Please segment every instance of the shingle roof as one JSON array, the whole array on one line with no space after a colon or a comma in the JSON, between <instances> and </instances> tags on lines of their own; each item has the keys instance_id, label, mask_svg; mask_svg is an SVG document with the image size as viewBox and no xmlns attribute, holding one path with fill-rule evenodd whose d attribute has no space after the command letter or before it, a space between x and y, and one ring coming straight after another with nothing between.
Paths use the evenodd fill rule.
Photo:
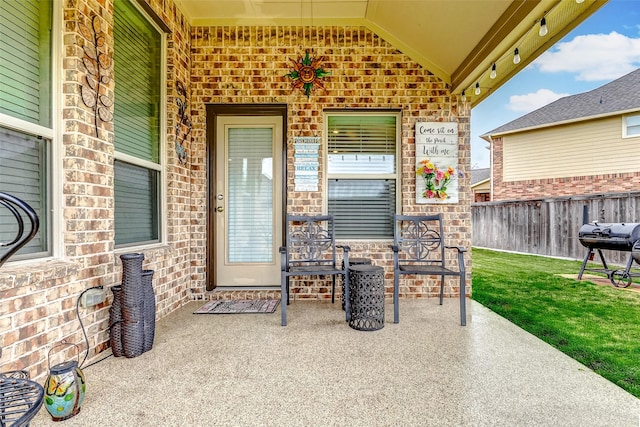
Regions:
<instances>
[{"instance_id":1,"label":"shingle roof","mask_svg":"<svg viewBox=\"0 0 640 427\"><path fill-rule=\"evenodd\" d=\"M482 135L480 136L484 138L490 135L495 135L562 122L572 121L590 117L607 115L630 110L640 110L640 68L628 74L593 90L575 95L564 97Z\"/></svg>"},{"instance_id":2,"label":"shingle roof","mask_svg":"<svg viewBox=\"0 0 640 427\"><path fill-rule=\"evenodd\" d=\"M472 169L471 172L471 184L472 186L478 183L486 180L490 178L490 168L484 168L482 169Z\"/></svg>"}]
</instances>

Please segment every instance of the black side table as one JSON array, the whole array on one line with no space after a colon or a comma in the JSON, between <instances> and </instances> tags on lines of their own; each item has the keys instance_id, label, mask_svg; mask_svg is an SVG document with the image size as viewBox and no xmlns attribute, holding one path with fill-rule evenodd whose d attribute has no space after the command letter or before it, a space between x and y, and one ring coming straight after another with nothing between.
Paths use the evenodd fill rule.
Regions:
<instances>
[{"instance_id":1,"label":"black side table","mask_svg":"<svg viewBox=\"0 0 640 427\"><path fill-rule=\"evenodd\" d=\"M357 257L353 258L349 257L349 264L350 268L356 265L372 265L372 260L368 258L359 258ZM344 275L342 275L341 280L341 286L342 294L341 292L342 310L346 309L345 308L345 294L344 285L345 281L344 279ZM342 267L344 270L344 259L342 262Z\"/></svg>"},{"instance_id":2,"label":"black side table","mask_svg":"<svg viewBox=\"0 0 640 427\"><path fill-rule=\"evenodd\" d=\"M350 305L351 315L349 322L349 326L356 330L369 331L378 330L384 328L384 304L385 302L384 271L383 267L370 265L355 265L350 267L349 276Z\"/></svg>"}]
</instances>

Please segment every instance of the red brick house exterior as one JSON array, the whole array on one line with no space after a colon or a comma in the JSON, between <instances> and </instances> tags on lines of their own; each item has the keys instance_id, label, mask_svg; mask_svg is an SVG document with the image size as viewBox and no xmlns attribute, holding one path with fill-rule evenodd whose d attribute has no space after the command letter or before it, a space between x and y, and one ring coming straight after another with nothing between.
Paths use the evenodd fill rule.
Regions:
<instances>
[{"instance_id":1,"label":"red brick house exterior","mask_svg":"<svg viewBox=\"0 0 640 427\"><path fill-rule=\"evenodd\" d=\"M207 289L212 273L207 260L212 247L209 218L216 202L211 192L210 136L207 121L207 105L278 107L285 110L285 198L287 212L323 213L326 191L324 179L326 156L322 145L319 155L319 188L315 191L294 191L294 136L322 136L326 110L381 110L398 112L398 204L402 213L443 213L447 237L457 245L471 247L470 128L471 103L463 98L461 87L454 93L450 85L374 32L362 26L342 25L290 26L192 25L176 0L56 0L52 2L52 126L30 126L0 113L0 129L44 136L51 147L49 208L44 213L52 239L48 254L7 262L0 269L0 371L27 369L36 380L42 380L48 371L47 353L53 343L64 341L81 344L90 361L98 360L109 347L110 308L113 297L110 290L122 280L121 254L140 251L146 257L142 268L154 271L153 285L156 302L156 319L163 318L189 301L222 298L279 297L279 289L214 291ZM115 9L126 1L142 13L144 22L163 34L162 95L159 102L159 133L158 174L161 178L160 237L151 244L116 245L116 163L131 159L117 147L118 129L113 125L111 104L118 106L123 102L114 96L118 83L136 74L106 75L95 98L86 94L87 55L97 56L86 44L93 36L85 29L93 27L100 31L98 63L109 70L113 62ZM415 124L422 121L457 123L459 183L457 203L421 204L416 203L416 173ZM309 98L299 90L293 90L289 76L292 61L303 55L303 40L313 40L314 55L323 56L323 66L331 73ZM387 272L386 295L391 296L393 265L389 239L345 241L357 255L370 257ZM438 294L438 281L421 278L402 281L401 298L429 297ZM107 289L107 301L77 312L79 294L93 286ZM314 281L295 284L299 296L320 301L330 299L330 289ZM186 123L180 109L186 100L192 129L185 141L176 141L177 130ZM570 5L577 23L601 5ZM445 295L453 298L460 292L454 280L446 285ZM524 8L527 14L537 12L533 3L513 2L515 8ZM471 294L471 262L467 255L468 290ZM83 322L89 339L86 350L79 320ZM144 101L133 100L128 107L147 107ZM513 34L514 43L522 34Z\"/></svg>"}]
</instances>

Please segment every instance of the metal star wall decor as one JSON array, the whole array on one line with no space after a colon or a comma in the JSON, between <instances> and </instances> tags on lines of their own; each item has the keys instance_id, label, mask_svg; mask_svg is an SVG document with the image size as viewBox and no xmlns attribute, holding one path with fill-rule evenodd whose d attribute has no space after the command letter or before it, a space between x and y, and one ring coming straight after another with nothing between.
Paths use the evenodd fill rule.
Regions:
<instances>
[{"instance_id":1,"label":"metal star wall decor","mask_svg":"<svg viewBox=\"0 0 640 427\"><path fill-rule=\"evenodd\" d=\"M325 57L311 58L308 51L306 51L305 56L298 59L297 61L290 59L293 64L293 70L285 76L292 78L292 85L293 89L302 89L307 97L309 98L312 89L317 88L324 89L321 79L330 74L330 73L321 68L321 64Z\"/></svg>"}]
</instances>

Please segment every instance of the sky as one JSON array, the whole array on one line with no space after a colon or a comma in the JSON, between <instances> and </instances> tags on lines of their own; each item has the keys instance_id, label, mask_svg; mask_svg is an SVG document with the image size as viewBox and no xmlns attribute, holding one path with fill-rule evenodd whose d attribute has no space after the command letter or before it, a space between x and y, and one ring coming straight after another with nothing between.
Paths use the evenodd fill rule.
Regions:
<instances>
[{"instance_id":1,"label":"sky","mask_svg":"<svg viewBox=\"0 0 640 427\"><path fill-rule=\"evenodd\" d=\"M604 85L640 67L640 0L610 0L608 2L552 47L474 108L471 113L471 125L472 169L485 168L490 167L490 154L487 143L479 136L565 96L586 92Z\"/></svg>"}]
</instances>

